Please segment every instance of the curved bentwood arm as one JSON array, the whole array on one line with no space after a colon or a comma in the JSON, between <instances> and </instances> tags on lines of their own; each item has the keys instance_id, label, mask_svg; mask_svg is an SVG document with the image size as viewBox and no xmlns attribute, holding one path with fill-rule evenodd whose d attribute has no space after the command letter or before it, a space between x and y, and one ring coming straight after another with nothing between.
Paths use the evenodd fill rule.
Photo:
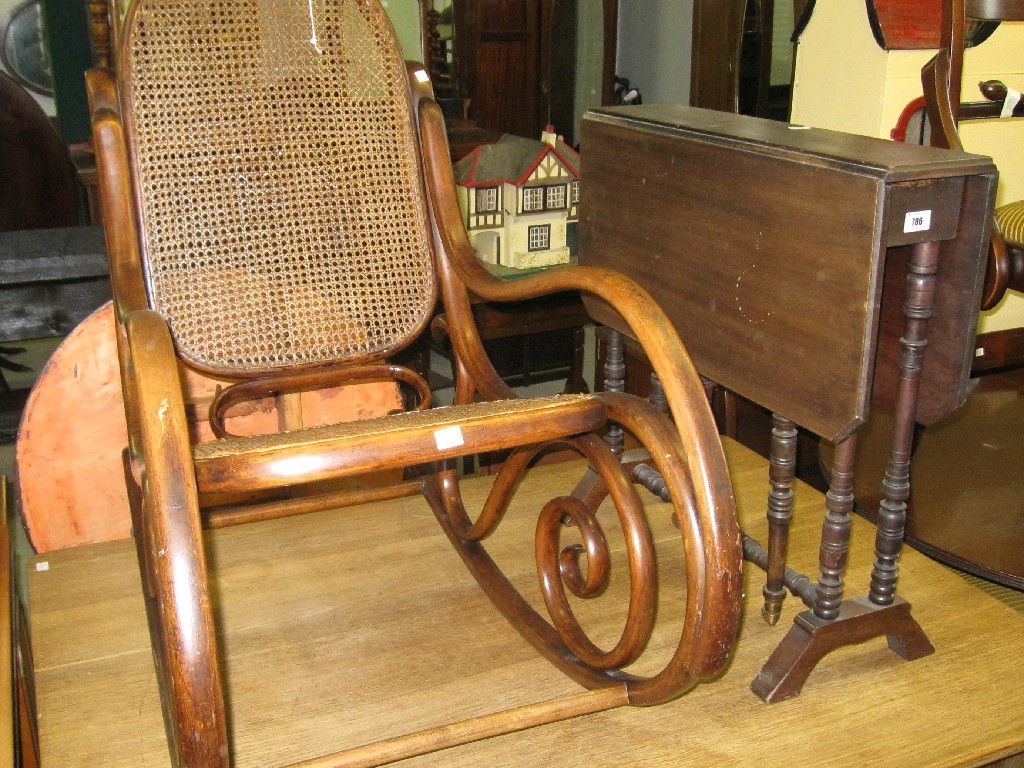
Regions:
<instances>
[{"instance_id":1,"label":"curved bentwood arm","mask_svg":"<svg viewBox=\"0 0 1024 768\"><path fill-rule=\"evenodd\" d=\"M719 675L727 662L738 632L742 575L742 549L731 484L721 444L698 374L669 320L645 291L627 277L606 269L571 266L506 282L493 277L477 260L460 220L440 108L429 99L421 99L418 114L428 197L433 216L441 292L448 317L469 317L469 292L489 301L516 301L561 291L577 290L605 301L617 311L645 351L664 387L672 421L640 398L616 393L600 393L610 419L634 434L650 454L650 461L664 478L679 521L687 566L685 622L676 652L661 672L642 679L622 671L642 650L650 634L656 588L649 530L628 471L596 435L581 436L565 442L589 461L616 506L627 544L631 586L626 627L613 649L604 652L585 637L564 593L565 586L578 598L599 594L605 575L606 545L594 511L576 497L555 498L541 511L536 540L538 576L551 623L534 610L501 573L479 542L497 525L519 478L537 448L515 450L500 472L485 508L474 524L460 502L455 472L442 472L436 482L426 481L426 492L445 530L486 592L511 621L548 659L589 688L625 683L631 704L652 704L677 696L701 680ZM493 399L510 396L487 362L472 323L451 323L448 328L461 373L474 381L461 389ZM558 551L558 531L564 522L574 525L584 543ZM586 551L586 574L579 565Z\"/></svg>"},{"instance_id":2,"label":"curved bentwood arm","mask_svg":"<svg viewBox=\"0 0 1024 768\"><path fill-rule=\"evenodd\" d=\"M139 432L136 444L125 453L131 512L157 673L173 765L228 766L227 727L221 682L195 478L183 399L178 385L177 362L168 328L162 317L152 310L136 310L124 320L127 378Z\"/></svg>"}]
</instances>

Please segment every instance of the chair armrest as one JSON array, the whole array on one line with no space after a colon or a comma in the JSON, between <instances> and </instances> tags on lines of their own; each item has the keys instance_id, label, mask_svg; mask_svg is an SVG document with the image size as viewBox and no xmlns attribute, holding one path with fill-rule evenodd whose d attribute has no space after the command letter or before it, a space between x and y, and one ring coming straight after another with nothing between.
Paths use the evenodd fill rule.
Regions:
<instances>
[{"instance_id":1,"label":"chair armrest","mask_svg":"<svg viewBox=\"0 0 1024 768\"><path fill-rule=\"evenodd\" d=\"M165 321L156 311L146 309L132 312L124 320L125 341L122 351L122 378L129 421L138 435L138 444L132 446L132 461L147 462L159 461L163 470L192 474L192 452L188 437L188 428L176 357L170 333ZM167 498L167 502L184 507L188 500ZM145 464L135 468L142 471Z\"/></svg>"},{"instance_id":2,"label":"chair armrest","mask_svg":"<svg viewBox=\"0 0 1024 768\"><path fill-rule=\"evenodd\" d=\"M443 117L436 103L424 100L420 106L419 119L429 204L434 219L435 237L444 298L463 301L451 286L458 282L483 299L493 301L515 301L561 291L576 290L606 302L625 323L617 329L626 332L639 342L662 384L671 415L679 432L690 436L695 447L684 458L691 477L707 484L697 489L697 499L731 499L731 485L722 447L699 376L671 321L643 288L622 274L603 268L575 266L565 267L511 281L503 281L490 274L476 258L458 214L458 203L446 145ZM700 509L702 523L719 536L727 523L719 518L718 509Z\"/></svg>"},{"instance_id":3,"label":"chair armrest","mask_svg":"<svg viewBox=\"0 0 1024 768\"><path fill-rule=\"evenodd\" d=\"M1024 100L1019 92L1009 88L1000 80L987 80L979 83L979 89L988 101L998 102L1001 109L999 117L1024 117Z\"/></svg>"},{"instance_id":4,"label":"chair armrest","mask_svg":"<svg viewBox=\"0 0 1024 768\"><path fill-rule=\"evenodd\" d=\"M488 301L506 302L523 300L557 292L576 291L604 300L625 322L627 328L621 328L640 343L665 387L673 415L682 431L689 420L682 411L706 402L695 368L671 322L646 291L628 277L608 269L582 266L567 266L509 281L503 281L491 274L476 257L457 212L458 204L444 140L443 117L436 103L424 100L421 105L420 120L429 200L433 215L443 283L447 270L471 292ZM692 385L683 388L683 381Z\"/></svg>"},{"instance_id":5,"label":"chair armrest","mask_svg":"<svg viewBox=\"0 0 1024 768\"><path fill-rule=\"evenodd\" d=\"M183 514L155 517L160 520L172 518L168 529L152 532L155 538L176 541L199 540L201 529L192 450L176 357L168 325L159 313L148 309L128 313L123 322L123 342L119 347L122 386L129 429L128 469L138 485L148 484L148 497L161 507L180 510ZM138 529L137 510L133 504L133 521L135 538L145 534ZM141 542L139 552L148 551L146 542Z\"/></svg>"},{"instance_id":6,"label":"chair armrest","mask_svg":"<svg viewBox=\"0 0 1024 768\"><path fill-rule=\"evenodd\" d=\"M190 749L208 749L207 744L224 744L227 738L209 592L194 464L175 352L166 322L156 311L146 309L132 312L125 317L122 370L126 407L134 436L130 450L130 466L126 468L134 531L154 645L162 649L166 666L157 668L175 709L173 722L186 725L176 730L168 728L172 756L190 755ZM194 731L220 732L220 737L193 744ZM227 765L212 759L199 765ZM174 761L185 765L187 757ZM146 488L144 511L142 487ZM164 565L158 569L154 567L158 560Z\"/></svg>"}]
</instances>

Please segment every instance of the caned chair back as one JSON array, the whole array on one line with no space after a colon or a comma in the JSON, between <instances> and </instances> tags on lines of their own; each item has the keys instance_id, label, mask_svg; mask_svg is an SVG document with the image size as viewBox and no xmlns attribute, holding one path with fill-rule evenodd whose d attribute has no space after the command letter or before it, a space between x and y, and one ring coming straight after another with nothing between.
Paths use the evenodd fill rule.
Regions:
<instances>
[{"instance_id":1,"label":"caned chair back","mask_svg":"<svg viewBox=\"0 0 1024 768\"><path fill-rule=\"evenodd\" d=\"M375 0L139 0L133 5L121 39L119 82L133 171L145 277L151 305L167 319L180 355L203 369L240 375L382 357L408 343L426 323L435 299L431 242L405 65L387 16Z\"/></svg>"}]
</instances>

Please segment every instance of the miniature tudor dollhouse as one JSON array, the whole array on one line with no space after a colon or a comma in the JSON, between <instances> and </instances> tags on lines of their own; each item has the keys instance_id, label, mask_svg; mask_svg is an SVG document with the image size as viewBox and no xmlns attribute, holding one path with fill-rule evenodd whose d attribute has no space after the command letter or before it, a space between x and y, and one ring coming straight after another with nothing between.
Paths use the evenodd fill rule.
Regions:
<instances>
[{"instance_id":1,"label":"miniature tudor dollhouse","mask_svg":"<svg viewBox=\"0 0 1024 768\"><path fill-rule=\"evenodd\" d=\"M565 143L549 126L540 141L506 134L497 143L479 146L454 165L460 203L469 237L479 257L485 262L517 269L527 269L569 263L578 217L580 162L579 154Z\"/></svg>"}]
</instances>

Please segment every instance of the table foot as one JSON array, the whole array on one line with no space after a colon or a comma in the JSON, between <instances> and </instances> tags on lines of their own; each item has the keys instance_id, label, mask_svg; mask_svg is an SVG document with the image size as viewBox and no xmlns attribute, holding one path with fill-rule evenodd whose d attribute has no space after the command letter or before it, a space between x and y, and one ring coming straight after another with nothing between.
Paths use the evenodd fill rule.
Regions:
<instances>
[{"instance_id":1,"label":"table foot","mask_svg":"<svg viewBox=\"0 0 1024 768\"><path fill-rule=\"evenodd\" d=\"M909 661L934 653L934 647L910 612L910 603L897 595L892 604L883 606L874 605L866 597L844 600L840 608L839 617L830 621L819 618L811 611L802 612L795 618L793 627L769 658L750 686L752 691L768 704L798 696L805 682L819 661L830 652L844 646L856 644L877 637L886 636L890 650Z\"/></svg>"}]
</instances>

